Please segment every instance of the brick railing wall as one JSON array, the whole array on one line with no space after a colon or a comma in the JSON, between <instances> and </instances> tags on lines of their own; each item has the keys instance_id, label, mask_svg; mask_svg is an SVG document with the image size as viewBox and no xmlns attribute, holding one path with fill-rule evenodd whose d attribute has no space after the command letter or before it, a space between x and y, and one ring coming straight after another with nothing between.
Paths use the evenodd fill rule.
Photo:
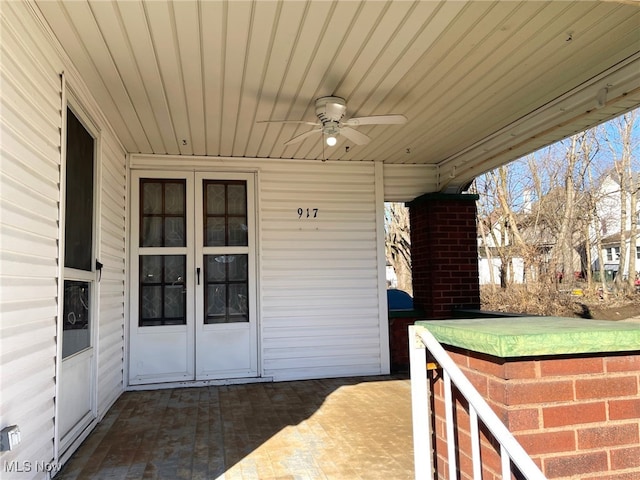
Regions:
<instances>
[{"instance_id":1,"label":"brick railing wall","mask_svg":"<svg viewBox=\"0 0 640 480\"><path fill-rule=\"evenodd\" d=\"M409 361L408 336L408 326L413 325L415 321L420 319L419 312L412 312L416 315L402 316L393 316L393 313L390 313L389 320L389 341L391 368L391 373L405 372L409 372Z\"/></svg>"},{"instance_id":2,"label":"brick railing wall","mask_svg":"<svg viewBox=\"0 0 640 480\"><path fill-rule=\"evenodd\" d=\"M457 308L480 309L480 301L477 244L476 211L477 195L426 194L409 203L411 231L411 247L414 305L425 313L425 318L434 319L451 318L453 310Z\"/></svg>"},{"instance_id":3,"label":"brick railing wall","mask_svg":"<svg viewBox=\"0 0 640 480\"><path fill-rule=\"evenodd\" d=\"M627 353L514 359L507 360L451 347L446 347L458 365L549 479L576 480L640 480L640 351ZM442 381L436 372L433 377L436 448L437 479L447 478L444 408ZM459 449L460 480L472 479L468 407L458 397L456 401L457 428L456 433ZM484 480L500 479L500 463L495 446L486 432L481 432L482 444L481 451Z\"/></svg>"}]
</instances>

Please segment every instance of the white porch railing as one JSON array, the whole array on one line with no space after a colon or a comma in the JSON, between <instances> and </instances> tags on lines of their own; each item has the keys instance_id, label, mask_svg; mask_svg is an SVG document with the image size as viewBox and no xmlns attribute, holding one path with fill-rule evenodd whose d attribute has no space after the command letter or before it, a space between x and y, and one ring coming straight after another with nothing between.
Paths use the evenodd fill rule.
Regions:
<instances>
[{"instance_id":1,"label":"white porch railing","mask_svg":"<svg viewBox=\"0 0 640 480\"><path fill-rule=\"evenodd\" d=\"M479 420L486 427L500 445L501 471L503 480L511 479L511 461L526 480L546 480L545 476L458 367L440 344L426 328L419 326L409 326L410 367L415 467L415 480L433 479L433 459L430 393L427 378L427 349L443 373L445 404L445 409L448 479L453 480L457 478L456 446L452 390L452 383L469 404L470 428L471 433L473 476L474 480L482 480L482 467L480 453Z\"/></svg>"}]
</instances>

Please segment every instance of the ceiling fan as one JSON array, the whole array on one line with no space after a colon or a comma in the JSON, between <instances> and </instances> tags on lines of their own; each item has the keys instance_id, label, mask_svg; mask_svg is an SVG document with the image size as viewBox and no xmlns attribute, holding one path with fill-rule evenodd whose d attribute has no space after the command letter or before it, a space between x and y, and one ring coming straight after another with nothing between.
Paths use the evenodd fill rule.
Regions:
<instances>
[{"instance_id":1,"label":"ceiling fan","mask_svg":"<svg viewBox=\"0 0 640 480\"><path fill-rule=\"evenodd\" d=\"M315 112L319 122L279 120L261 121L257 123L294 123L311 125L318 127L294 137L285 143L285 147L297 143L309 137L319 133L325 136L327 145L334 146L337 142L337 136L341 135L358 145L364 145L370 142L370 137L352 128L361 125L402 124L407 123L407 118L403 115L393 114L358 117L342 120L346 112L346 102L342 97L327 96L318 98L315 102Z\"/></svg>"}]
</instances>

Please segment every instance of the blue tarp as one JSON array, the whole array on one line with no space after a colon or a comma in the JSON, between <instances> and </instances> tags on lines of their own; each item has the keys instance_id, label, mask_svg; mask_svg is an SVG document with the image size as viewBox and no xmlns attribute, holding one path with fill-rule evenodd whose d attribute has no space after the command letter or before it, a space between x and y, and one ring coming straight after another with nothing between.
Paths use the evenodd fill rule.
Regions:
<instances>
[{"instance_id":1,"label":"blue tarp","mask_svg":"<svg viewBox=\"0 0 640 480\"><path fill-rule=\"evenodd\" d=\"M411 296L406 292L398 289L388 289L387 292L388 310L413 310L413 300Z\"/></svg>"}]
</instances>

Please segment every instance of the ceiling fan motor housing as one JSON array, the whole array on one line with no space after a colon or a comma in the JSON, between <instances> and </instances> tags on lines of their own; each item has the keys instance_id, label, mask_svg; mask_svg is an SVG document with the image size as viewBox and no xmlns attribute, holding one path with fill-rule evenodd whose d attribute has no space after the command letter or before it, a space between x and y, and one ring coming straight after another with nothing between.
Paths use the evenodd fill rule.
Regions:
<instances>
[{"instance_id":1,"label":"ceiling fan motor housing","mask_svg":"<svg viewBox=\"0 0 640 480\"><path fill-rule=\"evenodd\" d=\"M340 97L328 96L326 97L322 97L316 100L316 115L322 123L323 125L329 122L338 122L342 119L346 112L346 103L344 99Z\"/></svg>"},{"instance_id":2,"label":"ceiling fan motor housing","mask_svg":"<svg viewBox=\"0 0 640 480\"><path fill-rule=\"evenodd\" d=\"M301 121L292 121L282 120L278 122L311 124L318 127L298 135L286 142L285 147L300 142L317 133L321 133L326 136L328 145L335 146L338 134L357 145L367 145L371 138L353 128L362 125L381 125L404 124L407 120L405 116L395 114L366 116L351 118L343 121L346 111L346 102L344 98L332 96L319 97L315 102L315 113L320 123Z\"/></svg>"}]
</instances>

